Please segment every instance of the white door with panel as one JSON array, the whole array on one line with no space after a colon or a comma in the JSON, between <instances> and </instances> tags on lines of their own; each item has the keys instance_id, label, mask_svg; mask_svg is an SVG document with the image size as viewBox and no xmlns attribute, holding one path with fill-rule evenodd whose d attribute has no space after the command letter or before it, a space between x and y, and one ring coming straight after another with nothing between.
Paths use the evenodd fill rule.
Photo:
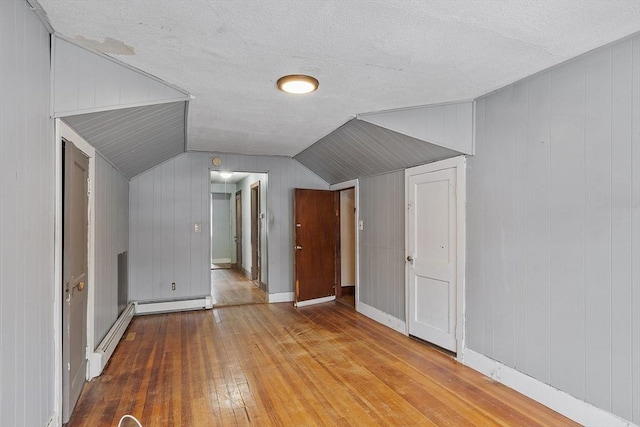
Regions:
<instances>
[{"instance_id":1,"label":"white door with panel","mask_svg":"<svg viewBox=\"0 0 640 427\"><path fill-rule=\"evenodd\" d=\"M457 211L456 187L457 171L456 167L430 171L432 164L406 170L406 177L408 213L407 218L407 275L409 292L408 303L408 330L409 334L454 352L457 351L456 331L457 315Z\"/></svg>"}]
</instances>

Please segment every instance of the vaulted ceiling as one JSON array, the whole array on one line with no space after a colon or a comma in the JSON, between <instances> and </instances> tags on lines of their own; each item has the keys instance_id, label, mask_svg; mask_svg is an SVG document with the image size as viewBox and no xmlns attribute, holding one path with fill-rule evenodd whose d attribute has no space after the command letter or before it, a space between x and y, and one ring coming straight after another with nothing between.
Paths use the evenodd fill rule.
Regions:
<instances>
[{"instance_id":1,"label":"vaulted ceiling","mask_svg":"<svg viewBox=\"0 0 640 427\"><path fill-rule=\"evenodd\" d=\"M205 0L81 0L39 0L55 31L82 45L100 51L176 85L195 96L189 106L187 149L250 154L268 154L293 156L334 131L360 113L472 99L585 52L640 30L640 0L327 0L321 1L275 0L219 1ZM275 82L280 76L293 73L313 74L321 82L318 91L304 96L287 95L276 90Z\"/></svg>"}]
</instances>

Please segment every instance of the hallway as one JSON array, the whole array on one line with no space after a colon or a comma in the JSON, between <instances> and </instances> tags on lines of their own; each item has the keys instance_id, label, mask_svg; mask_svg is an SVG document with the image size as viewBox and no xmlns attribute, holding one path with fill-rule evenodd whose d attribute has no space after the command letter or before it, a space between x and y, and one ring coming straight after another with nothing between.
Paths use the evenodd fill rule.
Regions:
<instances>
[{"instance_id":1,"label":"hallway","mask_svg":"<svg viewBox=\"0 0 640 427\"><path fill-rule=\"evenodd\" d=\"M211 269L212 292L215 307L249 304L263 303L267 301L266 293L257 286L254 282L249 279L241 272L233 268Z\"/></svg>"}]
</instances>

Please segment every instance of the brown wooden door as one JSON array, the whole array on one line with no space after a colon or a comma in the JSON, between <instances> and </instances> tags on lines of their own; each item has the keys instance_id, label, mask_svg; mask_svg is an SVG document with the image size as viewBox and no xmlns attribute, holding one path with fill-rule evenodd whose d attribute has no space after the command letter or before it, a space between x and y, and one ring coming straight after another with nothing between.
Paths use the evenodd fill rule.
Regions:
<instances>
[{"instance_id":1,"label":"brown wooden door","mask_svg":"<svg viewBox=\"0 0 640 427\"><path fill-rule=\"evenodd\" d=\"M88 174L89 160L72 142L64 141L63 204L63 291L62 380L62 417L64 423L68 422L84 385L87 360L86 356L87 316L87 269L88 187Z\"/></svg>"},{"instance_id":2,"label":"brown wooden door","mask_svg":"<svg viewBox=\"0 0 640 427\"><path fill-rule=\"evenodd\" d=\"M236 249L236 268L241 271L243 271L242 258L242 200L241 191L236 192L236 233L235 237Z\"/></svg>"},{"instance_id":3,"label":"brown wooden door","mask_svg":"<svg viewBox=\"0 0 640 427\"><path fill-rule=\"evenodd\" d=\"M295 296L296 304L328 297L335 296L336 266L336 253L338 229L338 193L333 191L298 189L294 189L294 208Z\"/></svg>"}]
</instances>

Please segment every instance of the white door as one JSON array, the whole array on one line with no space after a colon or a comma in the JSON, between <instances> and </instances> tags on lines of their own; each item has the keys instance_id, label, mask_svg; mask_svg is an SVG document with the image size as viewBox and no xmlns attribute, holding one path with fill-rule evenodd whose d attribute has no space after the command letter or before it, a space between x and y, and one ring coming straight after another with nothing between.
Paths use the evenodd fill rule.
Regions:
<instances>
[{"instance_id":1,"label":"white door","mask_svg":"<svg viewBox=\"0 0 640 427\"><path fill-rule=\"evenodd\" d=\"M409 296L408 303L408 328L409 334L455 352L457 351L456 330L457 308L457 230L456 167L432 171L425 171L425 167L407 169L406 176L408 212L407 219L407 255Z\"/></svg>"}]
</instances>

